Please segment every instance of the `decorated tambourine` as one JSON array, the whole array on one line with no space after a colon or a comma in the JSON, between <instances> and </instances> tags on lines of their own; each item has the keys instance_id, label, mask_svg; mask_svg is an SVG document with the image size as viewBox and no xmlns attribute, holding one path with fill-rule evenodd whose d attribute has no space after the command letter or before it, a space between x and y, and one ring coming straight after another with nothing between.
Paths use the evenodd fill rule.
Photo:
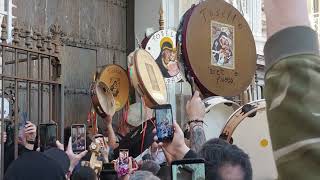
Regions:
<instances>
[{"instance_id":1,"label":"decorated tambourine","mask_svg":"<svg viewBox=\"0 0 320 180\"><path fill-rule=\"evenodd\" d=\"M153 57L146 51L142 49L139 49L134 52L133 57L133 64L130 68L130 75L131 81L135 89L144 100L146 106L150 108L158 105L167 103L167 96L166 85L160 69L157 64Z\"/></svg>"},{"instance_id":2,"label":"decorated tambourine","mask_svg":"<svg viewBox=\"0 0 320 180\"><path fill-rule=\"evenodd\" d=\"M184 16L179 26L177 42L181 49L182 60L184 60L185 70L188 75L194 78L196 84L203 94L214 94L222 96L231 96L238 95L246 89L251 82L255 72L256 62L256 50L253 36L248 24L240 12L231 5L222 0L213 0L209 1L204 1L188 10Z\"/></svg>"},{"instance_id":3,"label":"decorated tambourine","mask_svg":"<svg viewBox=\"0 0 320 180\"><path fill-rule=\"evenodd\" d=\"M218 96L214 96L216 97L210 97L203 100L205 104L206 108L206 113L204 119L204 124L205 122L204 128L206 139L219 138L219 136L222 130L228 121L228 119L234 112L234 111L240 107L241 106L234 102Z\"/></svg>"},{"instance_id":4,"label":"decorated tambourine","mask_svg":"<svg viewBox=\"0 0 320 180\"><path fill-rule=\"evenodd\" d=\"M97 114L104 118L108 115L112 116L115 112L115 100L113 96L112 92L109 88L104 82L100 81L96 81L91 84L90 91L92 103L95 110Z\"/></svg>"},{"instance_id":5,"label":"decorated tambourine","mask_svg":"<svg viewBox=\"0 0 320 180\"><path fill-rule=\"evenodd\" d=\"M121 66L114 64L110 64L112 65L107 65L101 72L98 77L98 80L106 84L111 92L114 98L115 102L115 110L118 111L124 107L128 100L129 94L129 80L127 74L127 73Z\"/></svg>"},{"instance_id":6,"label":"decorated tambourine","mask_svg":"<svg viewBox=\"0 0 320 180\"><path fill-rule=\"evenodd\" d=\"M182 79L182 74L180 70L179 63L177 58L176 41L176 31L169 29L165 29L167 30L161 30L156 32L152 35L149 37L145 38L142 45L145 50L148 51L155 60L160 69L163 76L167 84L171 83L175 83L181 81Z\"/></svg>"},{"instance_id":7,"label":"decorated tambourine","mask_svg":"<svg viewBox=\"0 0 320 180\"><path fill-rule=\"evenodd\" d=\"M266 112L266 104L265 100L259 100L247 104L243 106L234 112L230 117L228 121L223 129L220 137L236 145L242 149L249 155L253 170L253 179L277 179L277 173L269 131L269 129Z\"/></svg>"}]
</instances>

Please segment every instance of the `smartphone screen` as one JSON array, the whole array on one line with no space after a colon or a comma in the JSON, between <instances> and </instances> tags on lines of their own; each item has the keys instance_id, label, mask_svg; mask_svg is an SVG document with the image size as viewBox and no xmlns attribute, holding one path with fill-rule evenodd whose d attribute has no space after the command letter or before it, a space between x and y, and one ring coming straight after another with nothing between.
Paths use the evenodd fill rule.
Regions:
<instances>
[{"instance_id":1,"label":"smartphone screen","mask_svg":"<svg viewBox=\"0 0 320 180\"><path fill-rule=\"evenodd\" d=\"M79 153L86 150L86 128L84 124L74 124L71 126L71 130L72 146L73 152L78 153Z\"/></svg>"},{"instance_id":2,"label":"smartphone screen","mask_svg":"<svg viewBox=\"0 0 320 180\"><path fill-rule=\"evenodd\" d=\"M121 173L128 172L129 170L129 150L127 149L120 149L119 152L118 168L118 173L120 173L120 175L125 175Z\"/></svg>"},{"instance_id":3,"label":"smartphone screen","mask_svg":"<svg viewBox=\"0 0 320 180\"><path fill-rule=\"evenodd\" d=\"M188 160L174 161L171 166L172 170L172 180L200 180L205 179L205 165L204 160L198 159L192 159Z\"/></svg>"},{"instance_id":4,"label":"smartphone screen","mask_svg":"<svg viewBox=\"0 0 320 180\"><path fill-rule=\"evenodd\" d=\"M156 126L158 141L164 141L168 140L171 141L173 137L173 119L171 105L162 105L155 108L156 122Z\"/></svg>"},{"instance_id":5,"label":"smartphone screen","mask_svg":"<svg viewBox=\"0 0 320 180\"><path fill-rule=\"evenodd\" d=\"M56 147L57 135L57 124L40 124L39 128L40 146L40 150L43 151L47 150L53 147Z\"/></svg>"}]
</instances>

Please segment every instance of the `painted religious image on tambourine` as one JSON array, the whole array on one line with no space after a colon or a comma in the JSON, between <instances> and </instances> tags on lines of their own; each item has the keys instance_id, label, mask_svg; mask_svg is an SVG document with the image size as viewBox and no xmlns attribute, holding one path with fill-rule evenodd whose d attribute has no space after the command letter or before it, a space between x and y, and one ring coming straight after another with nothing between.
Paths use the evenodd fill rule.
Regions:
<instances>
[{"instance_id":1,"label":"painted religious image on tambourine","mask_svg":"<svg viewBox=\"0 0 320 180\"><path fill-rule=\"evenodd\" d=\"M230 25L221 23L215 21L211 21L211 65L217 66L228 69L235 69L234 54L234 27Z\"/></svg>"},{"instance_id":2,"label":"painted religious image on tambourine","mask_svg":"<svg viewBox=\"0 0 320 180\"><path fill-rule=\"evenodd\" d=\"M179 67L177 55L176 45L175 41L176 37L176 32L172 30L161 30L152 36L147 44L145 49L152 55L160 69L164 78L166 83L173 83L181 81L182 77Z\"/></svg>"},{"instance_id":3,"label":"painted religious image on tambourine","mask_svg":"<svg viewBox=\"0 0 320 180\"><path fill-rule=\"evenodd\" d=\"M117 97L119 93L120 82L120 78L115 77L111 77L110 80L110 84L111 84L110 88L109 88L111 92L114 97Z\"/></svg>"}]
</instances>

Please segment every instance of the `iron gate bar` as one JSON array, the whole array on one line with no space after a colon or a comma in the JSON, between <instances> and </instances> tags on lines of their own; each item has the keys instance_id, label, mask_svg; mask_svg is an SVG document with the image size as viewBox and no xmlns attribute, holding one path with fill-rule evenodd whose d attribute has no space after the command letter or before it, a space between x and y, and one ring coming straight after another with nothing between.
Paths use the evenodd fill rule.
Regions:
<instances>
[{"instance_id":1,"label":"iron gate bar","mask_svg":"<svg viewBox=\"0 0 320 180\"><path fill-rule=\"evenodd\" d=\"M18 80L19 79L15 78L15 98L14 121L15 130L14 143L14 159L17 159L18 157L18 126L19 120L18 116L19 116L18 108L19 98L18 84ZM18 69L17 54L17 50L16 48L14 53L15 61L15 77L19 76L18 75Z\"/></svg>"},{"instance_id":2,"label":"iron gate bar","mask_svg":"<svg viewBox=\"0 0 320 180\"><path fill-rule=\"evenodd\" d=\"M4 77L6 79L17 79L21 81L27 81L36 83L40 83L45 85L54 84L60 84L59 82L55 81L39 80L37 80L29 78L24 78L15 76L5 75L1 75L0 73L0 77Z\"/></svg>"},{"instance_id":3,"label":"iron gate bar","mask_svg":"<svg viewBox=\"0 0 320 180\"><path fill-rule=\"evenodd\" d=\"M28 121L31 121L31 112L30 114L31 110L30 110L31 108L31 99L30 95L31 97L30 90L30 83L31 82L27 81L27 109L28 115L27 113L28 119ZM30 65L30 60L29 62L30 55L28 51L27 53L27 78L30 78L30 69L29 71Z\"/></svg>"},{"instance_id":4,"label":"iron gate bar","mask_svg":"<svg viewBox=\"0 0 320 180\"><path fill-rule=\"evenodd\" d=\"M2 47L8 48L10 48L5 50L9 52L14 52L16 50L22 50L18 53L23 54L22 52L28 52L28 51L33 54L37 54L36 55L38 54L43 56L44 57L54 56L54 57L58 58L58 55L51 53L47 53L42 51L38 51L33 49L30 49L18 46L7 44L1 44ZM10 49L14 49L15 50L10 50ZM24 53L25 54L27 53Z\"/></svg>"},{"instance_id":5,"label":"iron gate bar","mask_svg":"<svg viewBox=\"0 0 320 180\"><path fill-rule=\"evenodd\" d=\"M4 114L3 111L4 113L4 80L2 76L1 81L1 92L2 96L1 105L1 113L2 111L1 116L1 138L3 135L4 130L5 132ZM2 137L1 139L1 169L0 172L1 170L0 178L4 173L4 142ZM3 52L2 55L2 62L4 61L3 56Z\"/></svg>"},{"instance_id":6,"label":"iron gate bar","mask_svg":"<svg viewBox=\"0 0 320 180\"><path fill-rule=\"evenodd\" d=\"M49 84L49 121L50 121L54 120L52 118L52 104L51 106L52 99L51 94L52 96L51 92L52 88L52 84ZM51 56L50 55L48 60L49 62L49 82L51 79Z\"/></svg>"},{"instance_id":7,"label":"iron gate bar","mask_svg":"<svg viewBox=\"0 0 320 180\"><path fill-rule=\"evenodd\" d=\"M40 82L38 82L38 110L39 108L40 110L39 106L41 102L40 97L40 91L41 91L40 87L41 89ZM41 59L40 61L41 57L39 53L38 55L38 65L37 63L38 67L38 80L40 76L40 63ZM39 110L38 111L38 124L40 124L41 119L41 115Z\"/></svg>"}]
</instances>

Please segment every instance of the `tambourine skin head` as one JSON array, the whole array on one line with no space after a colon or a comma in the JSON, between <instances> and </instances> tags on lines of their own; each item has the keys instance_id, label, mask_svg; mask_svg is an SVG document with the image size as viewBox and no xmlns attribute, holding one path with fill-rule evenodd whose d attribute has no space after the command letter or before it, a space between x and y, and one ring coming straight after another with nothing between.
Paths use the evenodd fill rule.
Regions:
<instances>
[{"instance_id":1,"label":"tambourine skin head","mask_svg":"<svg viewBox=\"0 0 320 180\"><path fill-rule=\"evenodd\" d=\"M146 51L142 49L140 49L135 52L135 56L134 67L136 71L138 79L138 83L137 87L141 93L140 95L144 98L145 102L148 107L152 107L158 105L167 103L167 96L166 85L164 79L160 70L152 56Z\"/></svg>"},{"instance_id":2,"label":"tambourine skin head","mask_svg":"<svg viewBox=\"0 0 320 180\"><path fill-rule=\"evenodd\" d=\"M209 1L205 1L196 6L193 10L186 26L184 43L185 49L186 62L192 70L192 73L196 78L195 82L198 84L199 88L204 88L214 94L222 96L233 96L238 95L246 89L252 81L256 67L256 51L254 39L252 33L248 24L240 12L231 5L222 0L211 0Z\"/></svg>"},{"instance_id":3,"label":"tambourine skin head","mask_svg":"<svg viewBox=\"0 0 320 180\"><path fill-rule=\"evenodd\" d=\"M103 118L105 118L107 115L112 116L114 115L115 111L115 101L111 91L110 90L106 84L100 81L96 82L94 82L91 86L91 97L93 105L94 108L97 114Z\"/></svg>"},{"instance_id":4,"label":"tambourine skin head","mask_svg":"<svg viewBox=\"0 0 320 180\"><path fill-rule=\"evenodd\" d=\"M98 80L104 82L109 88L115 100L115 110L118 111L124 107L128 100L129 94L129 85L130 87L129 80L127 74L127 73L121 66L114 64L110 64L112 65L107 65L101 72L99 75Z\"/></svg>"}]
</instances>

